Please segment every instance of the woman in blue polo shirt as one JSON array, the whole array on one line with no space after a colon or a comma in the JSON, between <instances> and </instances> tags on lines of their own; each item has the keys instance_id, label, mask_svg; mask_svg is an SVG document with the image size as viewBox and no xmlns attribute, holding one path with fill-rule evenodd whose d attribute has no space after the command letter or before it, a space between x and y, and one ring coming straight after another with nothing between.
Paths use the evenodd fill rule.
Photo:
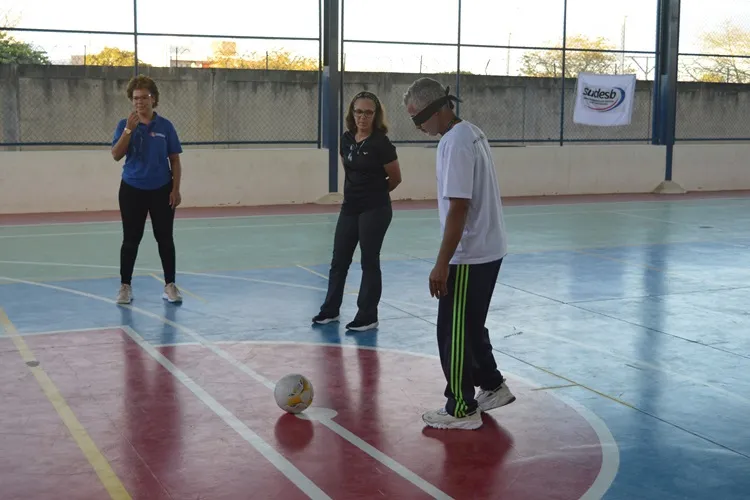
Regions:
<instances>
[{"instance_id":1,"label":"woman in blue polo shirt","mask_svg":"<svg viewBox=\"0 0 750 500\"><path fill-rule=\"evenodd\" d=\"M173 224L176 207L181 203L180 188L182 170L180 161L181 145L175 129L171 122L154 111L159 101L159 91L154 81L149 77L141 75L133 78L127 86L127 96L135 107L127 119L122 119L118 124L113 138L112 155L116 162L125 157L119 192L119 204L123 228L123 238L120 255L121 286L117 298L118 304L129 304L133 298L131 281L139 246L143 236L147 215L150 215L154 237L157 243L164 274L165 285L163 298L173 303L182 301L182 297L175 283L176 273L176 260L173 233Z\"/></svg>"}]
</instances>

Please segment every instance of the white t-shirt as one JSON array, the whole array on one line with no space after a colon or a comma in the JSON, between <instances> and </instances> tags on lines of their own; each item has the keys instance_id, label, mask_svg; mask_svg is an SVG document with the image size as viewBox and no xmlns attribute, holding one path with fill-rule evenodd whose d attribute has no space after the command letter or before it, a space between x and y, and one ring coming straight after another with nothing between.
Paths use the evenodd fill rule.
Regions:
<instances>
[{"instance_id":1,"label":"white t-shirt","mask_svg":"<svg viewBox=\"0 0 750 500\"><path fill-rule=\"evenodd\" d=\"M501 197L490 146L484 134L478 127L466 121L460 121L440 139L437 150L437 188L439 217L443 233L450 204L449 198L465 198L471 200L463 235L450 264L481 264L501 259L507 254L507 245Z\"/></svg>"}]
</instances>

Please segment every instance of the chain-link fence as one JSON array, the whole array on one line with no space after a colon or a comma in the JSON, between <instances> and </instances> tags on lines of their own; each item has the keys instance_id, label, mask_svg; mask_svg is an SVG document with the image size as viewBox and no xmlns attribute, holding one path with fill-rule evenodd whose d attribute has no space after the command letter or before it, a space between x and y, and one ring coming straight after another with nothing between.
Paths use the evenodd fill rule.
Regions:
<instances>
[{"instance_id":1,"label":"chain-link fence","mask_svg":"<svg viewBox=\"0 0 750 500\"><path fill-rule=\"evenodd\" d=\"M222 69L207 71L202 69L178 70L158 68L143 68L140 72L154 78L159 90L159 101L156 111L173 122L183 145L318 144L318 72L310 72L247 70L238 72ZM15 93L15 105L6 107L2 118L4 143L32 145L110 145L117 122L132 111L132 103L127 99L126 88L133 71L128 68L57 66L0 67L0 77Z\"/></svg>"},{"instance_id":2,"label":"chain-link fence","mask_svg":"<svg viewBox=\"0 0 750 500\"><path fill-rule=\"evenodd\" d=\"M296 1L281 8L270 2L255 2L251 9L226 0L215 0L208 9L186 7L174 0L165 0L155 7L140 0L116 4L88 17L62 14L76 11L77 0L58 13L42 0L6 0L24 7L19 15L0 11L0 78L0 146L19 145L109 145L117 121L128 114L131 104L124 95L127 82L136 72L151 75L160 87L161 101L158 110L174 122L185 145L321 145L322 8L318 1ZM657 0L608 5L604 18L585 0L531 0L509 3L474 0L381 0L376 10L366 0L341 0L341 74L344 110L351 96L365 88L379 94L389 112L394 142L428 142L432 139L414 130L403 109L402 94L413 80L424 74L438 78L465 102L458 105L461 116L480 125L494 143L651 142L655 93ZM750 138L743 112L750 97L750 3L741 1L682 0L676 137L682 140L734 140ZM577 75L582 72L637 75L637 87L631 124L623 127L588 127L572 123Z\"/></svg>"},{"instance_id":3,"label":"chain-link fence","mask_svg":"<svg viewBox=\"0 0 750 500\"><path fill-rule=\"evenodd\" d=\"M677 106L676 139L684 141L711 140L715 141L750 140L750 126L747 119L747 111L750 107L750 4L744 0L725 0L708 4L710 0L683 0L681 7L681 31L678 78L680 79Z\"/></svg>"},{"instance_id":4,"label":"chain-link fence","mask_svg":"<svg viewBox=\"0 0 750 500\"><path fill-rule=\"evenodd\" d=\"M384 30L370 30L377 35L365 38L358 21L367 16L367 5L360 0L343 0L343 49L345 102L364 87L378 94L383 102L395 108L393 112L403 115L402 94L414 79L427 75L439 80L464 101L458 105L461 117L480 125L493 143L616 142L624 141L651 142L653 71L655 63L656 0L652 0L653 8L644 11L643 5L607 5L608 23L591 23L590 3L583 0L529 0L522 2L488 4L481 0L444 0L430 8L420 2L385 0L381 8L399 13L389 21L388 33L406 33L401 41L387 40ZM638 79L632 123L624 127L588 127L575 124L572 119L577 75L581 71L614 74L636 74ZM415 130L408 120L396 120L390 134L395 142L431 142L429 138Z\"/></svg>"},{"instance_id":5,"label":"chain-link fence","mask_svg":"<svg viewBox=\"0 0 750 500\"><path fill-rule=\"evenodd\" d=\"M345 99L364 87L378 94L401 114L401 95L412 80L428 74L446 84L464 101L460 106L461 116L480 125L493 143L652 142L654 117L657 16L659 0L607 4L605 17L584 0L536 0L490 5L480 0L446 0L430 9L420 3L385 0L383 8L400 14L389 23L389 32L408 33L399 41L389 40L380 33L367 39L356 24L368 14L362 0L344 0L344 25ZM750 102L750 3L741 1L682 0L680 48L702 43L703 53L681 53L677 98L677 139L742 140L750 138L744 111ZM603 74L635 74L637 82L631 125L618 127L591 127L575 124L572 119L577 76L582 71ZM398 142L430 141L426 137L408 128L408 123L393 128L393 139ZM363 72L375 65L384 75ZM378 47L376 59L372 57L373 47Z\"/></svg>"},{"instance_id":6,"label":"chain-link fence","mask_svg":"<svg viewBox=\"0 0 750 500\"><path fill-rule=\"evenodd\" d=\"M83 0L71 0L63 10L42 0L5 0L0 7L0 146L109 146L118 121L127 116L133 107L126 94L128 82L136 73L152 76L160 91L160 101L156 111L173 122L184 145L246 146L277 144L320 146L321 11L316 2L298 2L294 9L284 9L284 24L271 21L280 18L281 8L269 2L249 8L227 0L214 0L209 6L187 6L174 0L165 0L156 6L140 0L108 5L96 12L86 11ZM83 11L85 15L72 16L65 13ZM8 3L12 11L3 11Z\"/></svg>"}]
</instances>

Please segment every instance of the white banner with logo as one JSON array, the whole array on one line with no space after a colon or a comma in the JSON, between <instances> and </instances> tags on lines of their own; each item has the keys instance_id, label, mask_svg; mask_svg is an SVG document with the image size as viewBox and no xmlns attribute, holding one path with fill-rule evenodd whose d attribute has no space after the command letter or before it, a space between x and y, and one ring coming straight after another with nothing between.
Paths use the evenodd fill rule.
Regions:
<instances>
[{"instance_id":1,"label":"white banner with logo","mask_svg":"<svg viewBox=\"0 0 750 500\"><path fill-rule=\"evenodd\" d=\"M587 73L579 73L576 88L576 98L573 117L573 123L594 126L621 126L630 125L633 111L636 82L636 74L618 75L610 75Z\"/></svg>"}]
</instances>

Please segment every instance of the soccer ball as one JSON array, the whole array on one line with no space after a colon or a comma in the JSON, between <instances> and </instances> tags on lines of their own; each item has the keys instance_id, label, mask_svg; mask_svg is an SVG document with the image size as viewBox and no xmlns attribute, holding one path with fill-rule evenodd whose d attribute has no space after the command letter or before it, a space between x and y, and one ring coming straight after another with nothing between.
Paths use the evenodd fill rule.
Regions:
<instances>
[{"instance_id":1,"label":"soccer ball","mask_svg":"<svg viewBox=\"0 0 750 500\"><path fill-rule=\"evenodd\" d=\"M274 394L277 405L283 410L289 413L296 414L302 412L312 404L314 394L313 387L309 380L301 374L288 374L277 381L274 390Z\"/></svg>"}]
</instances>

